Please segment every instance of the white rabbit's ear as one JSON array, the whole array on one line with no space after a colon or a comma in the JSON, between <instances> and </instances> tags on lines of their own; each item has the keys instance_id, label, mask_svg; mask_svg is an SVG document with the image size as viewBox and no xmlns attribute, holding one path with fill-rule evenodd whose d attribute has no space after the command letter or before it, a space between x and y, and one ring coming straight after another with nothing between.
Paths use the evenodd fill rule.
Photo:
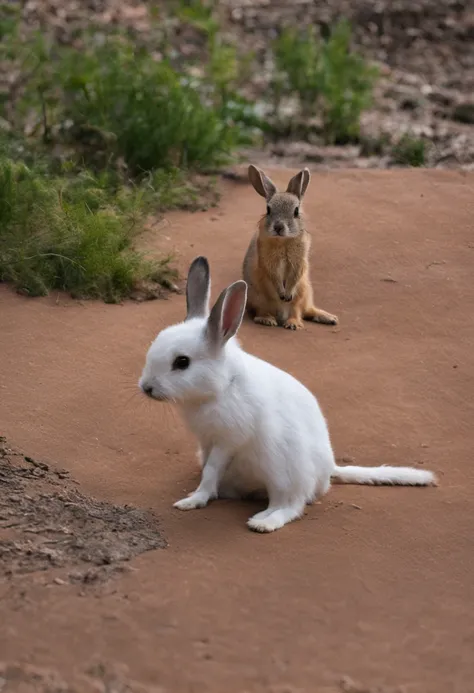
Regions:
<instances>
[{"instance_id":1,"label":"white rabbit's ear","mask_svg":"<svg viewBox=\"0 0 474 693\"><path fill-rule=\"evenodd\" d=\"M305 168L293 177L288 183L287 192L291 193L297 196L300 201L303 197L309 184L310 178L310 174L309 169Z\"/></svg>"},{"instance_id":2,"label":"white rabbit's ear","mask_svg":"<svg viewBox=\"0 0 474 693\"><path fill-rule=\"evenodd\" d=\"M212 309L208 320L207 329L207 334L210 344L214 347L222 347L231 337L235 335L241 324L246 305L247 293L247 284L243 280L239 280L223 291Z\"/></svg>"},{"instance_id":3,"label":"white rabbit's ear","mask_svg":"<svg viewBox=\"0 0 474 693\"><path fill-rule=\"evenodd\" d=\"M195 258L190 267L188 273L186 292L186 301L187 311L186 320L198 317L206 317L208 314L208 308L210 292L210 272L208 260L202 256Z\"/></svg>"},{"instance_id":4,"label":"white rabbit's ear","mask_svg":"<svg viewBox=\"0 0 474 693\"><path fill-rule=\"evenodd\" d=\"M264 172L253 165L250 165L248 169L248 175L250 181L257 193L263 197L268 201L274 196L277 191L276 187L271 180Z\"/></svg>"}]
</instances>

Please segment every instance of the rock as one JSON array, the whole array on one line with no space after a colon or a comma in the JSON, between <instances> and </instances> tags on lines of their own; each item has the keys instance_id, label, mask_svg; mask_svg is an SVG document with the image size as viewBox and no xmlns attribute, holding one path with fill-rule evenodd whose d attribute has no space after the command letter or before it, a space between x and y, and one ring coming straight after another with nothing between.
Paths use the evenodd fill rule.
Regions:
<instances>
[{"instance_id":1,"label":"rock","mask_svg":"<svg viewBox=\"0 0 474 693\"><path fill-rule=\"evenodd\" d=\"M474 102L467 102L467 101L458 104L453 110L452 115L452 119L459 122L467 124L474 124Z\"/></svg>"},{"instance_id":2,"label":"rock","mask_svg":"<svg viewBox=\"0 0 474 693\"><path fill-rule=\"evenodd\" d=\"M449 91L437 88L433 88L428 97L431 102L439 106L448 107L452 105L454 100L454 95L451 93Z\"/></svg>"}]
</instances>

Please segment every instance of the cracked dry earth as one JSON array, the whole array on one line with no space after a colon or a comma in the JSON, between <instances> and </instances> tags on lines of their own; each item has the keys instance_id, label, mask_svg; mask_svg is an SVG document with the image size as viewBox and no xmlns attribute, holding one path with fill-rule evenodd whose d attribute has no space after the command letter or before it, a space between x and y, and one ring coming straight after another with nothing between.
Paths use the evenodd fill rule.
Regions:
<instances>
[{"instance_id":1,"label":"cracked dry earth","mask_svg":"<svg viewBox=\"0 0 474 693\"><path fill-rule=\"evenodd\" d=\"M5 693L345 693L466 693L472 689L474 628L473 474L474 330L474 175L439 171L315 173L305 207L313 237L312 274L318 304L340 317L338 328L309 325L298 334L245 322L240 334L245 348L292 372L316 393L327 416L337 456L361 464L414 464L432 469L439 475L440 487L426 489L337 486L301 520L272 535L252 535L244 525L258 504L219 501L200 511L179 514L171 505L196 485L195 445L175 411L141 398L135 387L147 346L159 328L183 317L184 297L116 306L76 302L61 295L32 301L0 287L0 419L3 444L0 462L0 692ZM151 250L176 251L182 272L196 254L208 254L213 274L213 295L239 276L242 257L263 205L250 187L223 182L221 207L201 214L172 213L142 241ZM291 172L273 171L277 184L285 183Z\"/></svg>"}]
</instances>

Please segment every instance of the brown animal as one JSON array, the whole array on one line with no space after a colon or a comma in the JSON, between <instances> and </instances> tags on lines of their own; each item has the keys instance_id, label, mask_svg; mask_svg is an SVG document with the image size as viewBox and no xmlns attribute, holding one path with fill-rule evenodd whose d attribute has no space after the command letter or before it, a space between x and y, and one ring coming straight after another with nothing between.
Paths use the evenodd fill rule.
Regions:
<instances>
[{"instance_id":1,"label":"brown animal","mask_svg":"<svg viewBox=\"0 0 474 693\"><path fill-rule=\"evenodd\" d=\"M243 276L248 285L247 310L256 323L271 326L283 325L286 329L302 329L304 320L334 325L338 323L337 317L314 306L312 288L310 283L308 261L310 246L310 237L304 226L304 221L301 212L301 202L310 181L309 169L304 169L291 179L285 192L278 192L274 184L266 174L252 164L248 170L250 181L258 194L267 200L267 209L258 226L258 232L253 236L244 259Z\"/></svg>"}]
</instances>

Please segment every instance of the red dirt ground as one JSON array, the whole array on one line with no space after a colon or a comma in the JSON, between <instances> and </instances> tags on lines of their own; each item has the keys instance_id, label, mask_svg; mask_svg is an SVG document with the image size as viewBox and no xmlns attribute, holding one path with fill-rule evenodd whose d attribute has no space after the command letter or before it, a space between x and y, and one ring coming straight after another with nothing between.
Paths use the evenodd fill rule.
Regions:
<instances>
[{"instance_id":1,"label":"red dirt ground","mask_svg":"<svg viewBox=\"0 0 474 693\"><path fill-rule=\"evenodd\" d=\"M12 446L71 472L81 492L105 501L154 510L168 545L132 559L131 570L109 580L98 589L53 579L54 570L7 578L0 588L0 691L279 693L340 692L466 693L474 690L474 464L474 175L457 173L407 171L315 174L305 206L313 237L312 274L318 305L340 316L339 328L311 325L297 333L245 323L240 335L245 348L292 372L316 393L327 416L338 458L353 458L360 464L422 464L440 474L439 488L417 489L337 486L302 519L269 536L248 532L244 520L256 510L250 503L216 502L205 509L181 514L171 504L193 488L198 478L194 442L175 413L140 396L135 387L149 342L161 327L184 317L184 298L118 306L75 302L66 298L25 299L0 286L0 431ZM178 249L182 271L196 254L207 254L213 274L214 294L239 276L242 257L264 203L249 187L225 184L221 208L204 213L171 215L158 234L145 240L149 247ZM290 174L280 169L273 177L282 185Z\"/></svg>"}]
</instances>

